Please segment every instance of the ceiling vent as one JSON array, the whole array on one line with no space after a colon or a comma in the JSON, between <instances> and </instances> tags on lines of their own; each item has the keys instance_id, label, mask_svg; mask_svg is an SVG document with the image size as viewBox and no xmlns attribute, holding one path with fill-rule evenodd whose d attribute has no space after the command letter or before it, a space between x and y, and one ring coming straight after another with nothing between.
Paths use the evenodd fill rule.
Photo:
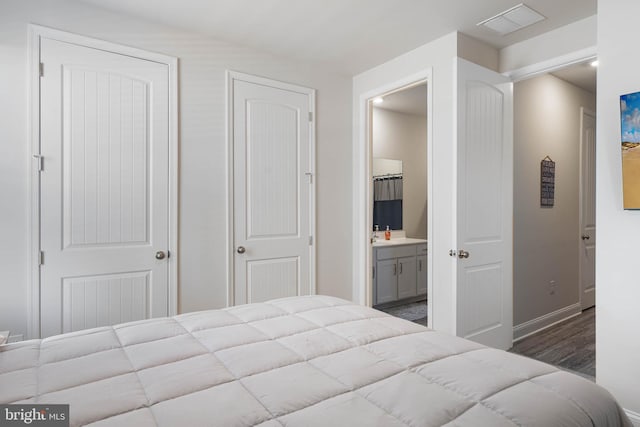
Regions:
<instances>
[{"instance_id":1,"label":"ceiling vent","mask_svg":"<svg viewBox=\"0 0 640 427\"><path fill-rule=\"evenodd\" d=\"M527 6L523 4L519 4L495 16L481 22L476 25L485 27L503 36L524 28L545 19L545 17Z\"/></svg>"}]
</instances>

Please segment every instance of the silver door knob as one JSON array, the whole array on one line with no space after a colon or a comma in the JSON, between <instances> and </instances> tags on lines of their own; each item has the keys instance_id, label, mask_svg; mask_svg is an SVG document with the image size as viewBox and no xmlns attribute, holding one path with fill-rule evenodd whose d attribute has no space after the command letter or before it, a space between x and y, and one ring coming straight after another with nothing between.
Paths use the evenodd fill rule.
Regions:
<instances>
[{"instance_id":1,"label":"silver door knob","mask_svg":"<svg viewBox=\"0 0 640 427\"><path fill-rule=\"evenodd\" d=\"M583 235L581 236L582 240L589 240L590 238L590 236L588 235Z\"/></svg>"},{"instance_id":2,"label":"silver door knob","mask_svg":"<svg viewBox=\"0 0 640 427\"><path fill-rule=\"evenodd\" d=\"M464 250L459 250L458 253L458 257L461 259L465 258L463 259L469 258L469 252Z\"/></svg>"},{"instance_id":3,"label":"silver door knob","mask_svg":"<svg viewBox=\"0 0 640 427\"><path fill-rule=\"evenodd\" d=\"M237 249L237 253L240 254L244 254L246 251L245 247L241 246L240 245Z\"/></svg>"},{"instance_id":4,"label":"silver door knob","mask_svg":"<svg viewBox=\"0 0 640 427\"><path fill-rule=\"evenodd\" d=\"M163 251L157 251L155 254L155 258L159 260L161 260L165 258L166 256L165 252Z\"/></svg>"}]
</instances>

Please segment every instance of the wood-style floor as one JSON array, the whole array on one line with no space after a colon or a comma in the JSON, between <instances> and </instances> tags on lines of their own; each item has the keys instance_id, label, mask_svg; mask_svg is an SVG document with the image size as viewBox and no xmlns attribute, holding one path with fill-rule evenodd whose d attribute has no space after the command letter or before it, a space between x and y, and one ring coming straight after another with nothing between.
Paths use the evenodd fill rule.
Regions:
<instances>
[{"instance_id":1,"label":"wood-style floor","mask_svg":"<svg viewBox=\"0 0 640 427\"><path fill-rule=\"evenodd\" d=\"M576 372L592 380L595 380L595 307L583 311L580 315L528 337L516 343L510 352L516 353L572 371Z\"/></svg>"}]
</instances>

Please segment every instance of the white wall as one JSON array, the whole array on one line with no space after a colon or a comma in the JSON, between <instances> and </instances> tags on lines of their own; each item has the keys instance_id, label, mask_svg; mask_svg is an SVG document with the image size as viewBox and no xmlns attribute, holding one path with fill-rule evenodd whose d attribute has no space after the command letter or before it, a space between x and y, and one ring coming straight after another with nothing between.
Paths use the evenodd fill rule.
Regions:
<instances>
[{"instance_id":1,"label":"white wall","mask_svg":"<svg viewBox=\"0 0 640 427\"><path fill-rule=\"evenodd\" d=\"M373 158L383 158L401 160L403 164L403 228L407 237L427 239L427 118L421 116L401 113L380 108L373 108L372 133ZM384 230L385 225L380 223L380 229Z\"/></svg>"},{"instance_id":2,"label":"white wall","mask_svg":"<svg viewBox=\"0 0 640 427\"><path fill-rule=\"evenodd\" d=\"M363 160L366 156L366 150L360 127L360 106L374 91L383 88L380 93L390 89L389 83L409 79L426 70L431 70L433 87L431 93L433 100L433 117L429 124L433 137L430 155L438 159L429 175L432 180L433 191L429 203L439 208L438 227L429 231L429 245L433 255L433 265L428 265L433 274L433 291L429 298L434 301L432 319L434 328L455 333L455 322L451 315L455 311L451 267L452 259L447 254L454 244L452 240L453 216L445 213L448 207L452 207L454 190L452 176L452 167L454 156L453 131L454 126L453 107L453 66L457 51L457 33L452 33L400 56L354 77L353 82L353 124L354 186L363 192L362 187L368 185ZM354 249L354 283L358 283L371 266L367 259L370 255L359 242L366 241L368 234L366 227L359 227L365 217L364 201L358 198L360 193L355 193L354 198L354 241L357 246ZM356 270L364 264L368 268L361 271ZM361 294L355 294L354 298L360 300Z\"/></svg>"},{"instance_id":3,"label":"white wall","mask_svg":"<svg viewBox=\"0 0 640 427\"><path fill-rule=\"evenodd\" d=\"M640 58L632 48L640 33L632 18L640 16L640 2L624 0L606 0L598 3L598 54L600 65L598 70L596 200L597 241L596 258L596 347L597 355L596 364L597 382L607 388L625 408L640 415L640 344L638 328L640 324L640 276L638 268L638 254L640 250L640 211L624 211L622 198L619 95L640 90Z\"/></svg>"},{"instance_id":4,"label":"white wall","mask_svg":"<svg viewBox=\"0 0 640 427\"><path fill-rule=\"evenodd\" d=\"M0 5L0 140L2 155L0 159L0 258L0 327L18 334L26 334L28 270L27 243L28 217L28 172L30 151L27 137L27 23L33 23L178 57L180 77L180 223L179 310L183 312L224 306L226 301L226 267L225 214L226 210L225 135L225 68L317 88L317 173L318 271L317 281L319 293L351 298L351 77L336 74L318 65L291 61L155 24L104 11L77 1L21 0L3 0Z\"/></svg>"},{"instance_id":5,"label":"white wall","mask_svg":"<svg viewBox=\"0 0 640 427\"><path fill-rule=\"evenodd\" d=\"M595 95L551 75L547 74L519 82L514 85L514 312L515 338L559 320L549 314L561 309L565 309L559 316L563 318L580 311L579 300L578 264L579 230L580 116L580 106L595 111ZM540 207L540 161L548 154L556 163L555 205L551 207ZM549 284L552 279L556 283L555 292L551 295Z\"/></svg>"}]
</instances>

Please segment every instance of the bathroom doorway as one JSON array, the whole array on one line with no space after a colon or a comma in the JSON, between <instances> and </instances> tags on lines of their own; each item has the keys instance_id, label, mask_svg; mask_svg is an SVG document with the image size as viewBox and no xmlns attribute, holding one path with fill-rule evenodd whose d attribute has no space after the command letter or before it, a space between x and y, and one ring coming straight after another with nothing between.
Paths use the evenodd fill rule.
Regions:
<instances>
[{"instance_id":1,"label":"bathroom doorway","mask_svg":"<svg viewBox=\"0 0 640 427\"><path fill-rule=\"evenodd\" d=\"M371 255L373 273L371 285L372 306L395 316L427 326L428 297L427 292L427 255L428 233L427 225L428 187L427 160L427 81L420 81L374 97L369 102L371 158L371 177L370 181L372 238Z\"/></svg>"}]
</instances>

